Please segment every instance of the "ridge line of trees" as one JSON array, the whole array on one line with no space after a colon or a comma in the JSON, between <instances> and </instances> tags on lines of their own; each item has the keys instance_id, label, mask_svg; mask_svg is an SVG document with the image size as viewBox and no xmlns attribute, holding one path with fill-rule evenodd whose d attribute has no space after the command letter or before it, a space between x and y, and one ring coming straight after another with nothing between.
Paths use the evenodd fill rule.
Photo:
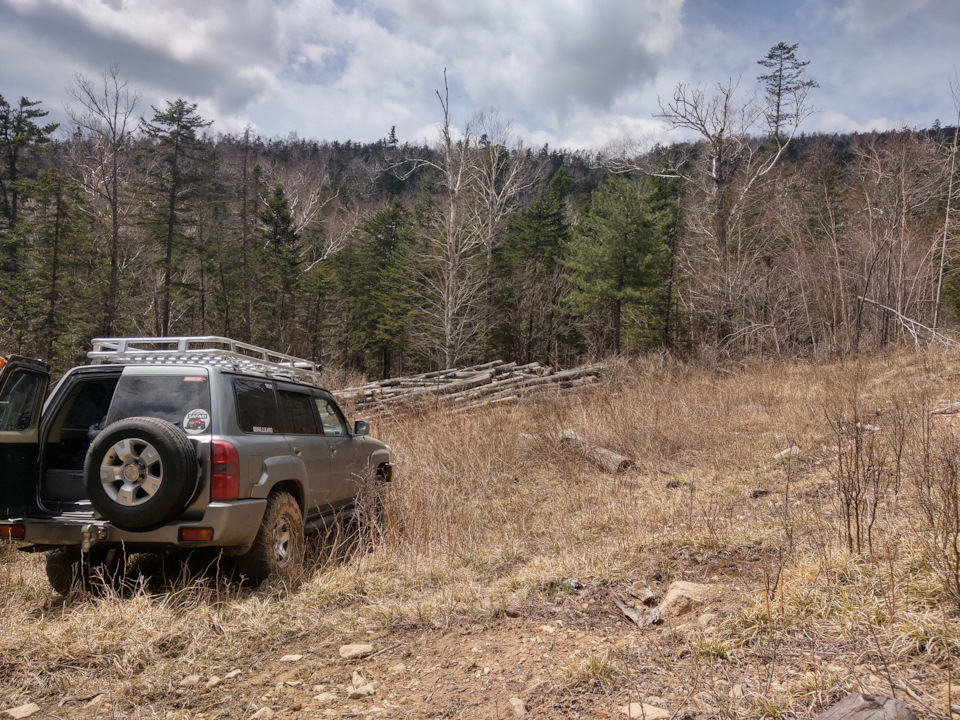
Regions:
<instances>
[{"instance_id":1,"label":"ridge line of trees","mask_svg":"<svg viewBox=\"0 0 960 720\"><path fill-rule=\"evenodd\" d=\"M75 75L69 130L58 135L38 100L0 101L0 351L43 356L59 368L72 365L96 335L223 334L378 377L491 360L572 364L611 353L666 349L672 352L724 355L851 352L909 340L892 318L865 305L863 297L948 332L960 314L960 269L955 248L957 131L955 127L830 136L801 134L817 84L793 44L779 43L764 57L754 90L733 78L713 86L682 84L659 107L658 117L691 139L652 149L625 144L597 154L525 147L506 120L490 108L456 128L447 85L437 93L442 118L436 145L400 143L394 129L378 143L263 139L248 129L237 135L214 135L196 105L178 99L139 117L140 97L113 66L97 80Z\"/></svg>"}]
</instances>

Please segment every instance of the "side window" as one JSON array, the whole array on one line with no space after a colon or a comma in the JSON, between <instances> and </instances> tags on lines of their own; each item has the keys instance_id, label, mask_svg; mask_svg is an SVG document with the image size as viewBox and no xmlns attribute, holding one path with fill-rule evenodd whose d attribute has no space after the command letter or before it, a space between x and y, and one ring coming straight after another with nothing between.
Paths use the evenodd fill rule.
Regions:
<instances>
[{"instance_id":1,"label":"side window","mask_svg":"<svg viewBox=\"0 0 960 720\"><path fill-rule=\"evenodd\" d=\"M96 380L83 383L79 385L76 396L67 410L63 423L63 428L88 430L91 426L102 423L107 415L112 397L117 383L117 379L109 380Z\"/></svg>"},{"instance_id":2,"label":"side window","mask_svg":"<svg viewBox=\"0 0 960 720\"><path fill-rule=\"evenodd\" d=\"M37 397L41 390L44 380L38 375L27 372L15 370L8 379L0 391L0 431L16 431L28 429L34 424L34 412L37 406Z\"/></svg>"},{"instance_id":3,"label":"side window","mask_svg":"<svg viewBox=\"0 0 960 720\"><path fill-rule=\"evenodd\" d=\"M234 383L238 420L241 430L251 433L276 433L281 431L282 427L276 397L272 383L267 381L243 378L235 378Z\"/></svg>"},{"instance_id":4,"label":"side window","mask_svg":"<svg viewBox=\"0 0 960 720\"><path fill-rule=\"evenodd\" d=\"M306 394L283 390L278 390L279 395L286 419L286 432L293 434L312 435L321 434L318 427L311 397Z\"/></svg>"},{"instance_id":5,"label":"side window","mask_svg":"<svg viewBox=\"0 0 960 720\"><path fill-rule=\"evenodd\" d=\"M328 399L320 397L314 397L323 428L323 434L329 436L343 436L347 434L347 431L345 423L333 404Z\"/></svg>"}]
</instances>

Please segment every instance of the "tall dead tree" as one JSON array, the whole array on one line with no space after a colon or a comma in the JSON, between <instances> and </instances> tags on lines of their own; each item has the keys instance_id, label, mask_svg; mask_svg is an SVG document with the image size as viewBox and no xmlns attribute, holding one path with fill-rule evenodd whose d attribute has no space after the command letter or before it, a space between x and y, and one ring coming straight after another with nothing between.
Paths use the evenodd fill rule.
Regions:
<instances>
[{"instance_id":1,"label":"tall dead tree","mask_svg":"<svg viewBox=\"0 0 960 720\"><path fill-rule=\"evenodd\" d=\"M421 275L425 291L422 310L426 321L426 331L437 340L430 345L439 345L436 359L446 367L453 367L469 355L478 332L478 313L482 301L484 230L474 179L478 139L471 124L467 124L462 133L456 134L452 124L447 76L444 72L444 92L436 91L442 110L442 122L439 141L432 159L408 159L407 166L418 169L429 168L435 173L437 189L432 207L425 215L421 233L423 258Z\"/></svg>"},{"instance_id":2,"label":"tall dead tree","mask_svg":"<svg viewBox=\"0 0 960 720\"><path fill-rule=\"evenodd\" d=\"M71 97L79 104L79 108L68 108L68 114L82 137L87 141L82 146L85 151L74 166L77 171L75 179L91 201L98 223L102 223L102 214L96 209L104 207L107 217L109 276L100 329L101 333L108 336L114 334L119 288L119 272L121 237L123 225L122 219L129 207L124 195L131 169L129 159L132 137L136 127L135 112L141 95L130 91L128 78L121 77L118 66L114 65L104 72L99 83L79 73L75 75L73 88L69 90Z\"/></svg>"}]
</instances>

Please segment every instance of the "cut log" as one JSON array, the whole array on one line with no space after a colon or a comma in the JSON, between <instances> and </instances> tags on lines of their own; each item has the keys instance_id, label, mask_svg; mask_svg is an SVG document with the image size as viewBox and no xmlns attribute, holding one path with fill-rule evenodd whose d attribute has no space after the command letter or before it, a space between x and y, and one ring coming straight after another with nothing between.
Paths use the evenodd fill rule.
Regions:
<instances>
[{"instance_id":1,"label":"cut log","mask_svg":"<svg viewBox=\"0 0 960 720\"><path fill-rule=\"evenodd\" d=\"M454 405L458 411L473 409L495 402L516 402L522 397L548 389L558 392L563 392L598 380L597 376L603 366L594 365L563 371L556 371L551 367L535 362L519 365L515 362L505 363L499 360L464 368L452 368L409 376L389 378L342 390L334 394L345 404L368 415L388 412L387 406L402 407L412 411L444 405Z\"/></svg>"},{"instance_id":2,"label":"cut log","mask_svg":"<svg viewBox=\"0 0 960 720\"><path fill-rule=\"evenodd\" d=\"M914 713L900 700L877 695L854 693L848 695L842 700L828 709L817 718L817 720L916 720Z\"/></svg>"},{"instance_id":3,"label":"cut log","mask_svg":"<svg viewBox=\"0 0 960 720\"><path fill-rule=\"evenodd\" d=\"M561 441L579 454L610 474L619 474L633 467L634 463L631 459L608 449L595 445L568 428L561 432Z\"/></svg>"}]
</instances>

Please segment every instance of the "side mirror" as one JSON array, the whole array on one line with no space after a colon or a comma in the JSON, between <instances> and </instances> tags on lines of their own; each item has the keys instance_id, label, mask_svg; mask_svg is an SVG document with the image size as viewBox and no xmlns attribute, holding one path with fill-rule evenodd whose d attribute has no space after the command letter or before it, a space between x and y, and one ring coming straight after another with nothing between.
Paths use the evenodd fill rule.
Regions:
<instances>
[{"instance_id":1,"label":"side mirror","mask_svg":"<svg viewBox=\"0 0 960 720\"><path fill-rule=\"evenodd\" d=\"M359 436L366 436L369 432L369 422L359 420L355 422L354 429L354 435Z\"/></svg>"}]
</instances>

